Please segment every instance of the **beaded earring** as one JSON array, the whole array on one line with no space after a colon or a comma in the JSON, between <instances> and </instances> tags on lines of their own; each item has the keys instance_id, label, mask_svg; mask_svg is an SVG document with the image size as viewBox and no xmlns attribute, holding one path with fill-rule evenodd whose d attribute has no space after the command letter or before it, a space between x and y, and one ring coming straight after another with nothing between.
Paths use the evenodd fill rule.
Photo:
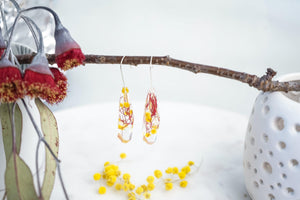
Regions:
<instances>
[{"instance_id":1,"label":"beaded earring","mask_svg":"<svg viewBox=\"0 0 300 200\"><path fill-rule=\"evenodd\" d=\"M144 110L143 127L143 137L144 141L148 144L154 144L157 139L157 131L159 128L160 122L160 118L157 106L157 97L155 93L154 89L152 86L152 55L150 59L150 64L149 69L150 67L150 88L147 94L145 106Z\"/></svg>"},{"instance_id":2,"label":"beaded earring","mask_svg":"<svg viewBox=\"0 0 300 200\"><path fill-rule=\"evenodd\" d=\"M129 90L125 85L124 77L122 69L122 63L125 57L126 56L123 56L120 63L120 70L123 84L122 91L119 101L119 111L118 128L119 130L118 137L121 141L121 142L125 143L129 142L132 138L132 130L134 121L134 117L133 112L131 108L131 104L129 102L129 95L128 97Z\"/></svg>"}]
</instances>

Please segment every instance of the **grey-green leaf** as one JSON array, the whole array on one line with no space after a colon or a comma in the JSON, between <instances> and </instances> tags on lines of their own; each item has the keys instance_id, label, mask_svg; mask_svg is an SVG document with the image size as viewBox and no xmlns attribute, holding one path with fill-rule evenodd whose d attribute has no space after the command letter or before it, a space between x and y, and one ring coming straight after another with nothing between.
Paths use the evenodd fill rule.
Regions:
<instances>
[{"instance_id":1,"label":"grey-green leaf","mask_svg":"<svg viewBox=\"0 0 300 200\"><path fill-rule=\"evenodd\" d=\"M36 98L35 102L40 114L41 126L42 131L44 135L44 137L47 142L56 156L58 155L59 140L58 133L57 123L55 118L52 112L51 111L40 99ZM46 165L44 178L42 188L42 194L44 199L46 200L50 199L51 193L53 189L55 179L56 167L56 162L55 160L48 149L46 147Z\"/></svg>"},{"instance_id":2,"label":"grey-green leaf","mask_svg":"<svg viewBox=\"0 0 300 200\"><path fill-rule=\"evenodd\" d=\"M0 114L2 129L2 134L5 152L6 160L7 163L12 153L12 134L11 117L12 103L2 103L0 106ZM16 142L16 150L17 154L19 154L21 145L22 127L22 114L18 105L19 104L16 104L15 111L15 122Z\"/></svg>"},{"instance_id":3,"label":"grey-green leaf","mask_svg":"<svg viewBox=\"0 0 300 200\"><path fill-rule=\"evenodd\" d=\"M38 197L35 190L33 182L33 178L31 172L29 168L21 158L16 154L12 154L9 159L5 173L5 182L7 195L7 199L10 200L38 200Z\"/></svg>"}]
</instances>

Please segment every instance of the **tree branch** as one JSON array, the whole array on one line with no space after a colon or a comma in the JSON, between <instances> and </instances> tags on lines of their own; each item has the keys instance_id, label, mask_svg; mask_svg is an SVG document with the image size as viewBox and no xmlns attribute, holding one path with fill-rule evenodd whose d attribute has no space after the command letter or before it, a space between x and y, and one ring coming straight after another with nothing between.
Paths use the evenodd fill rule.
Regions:
<instances>
[{"instance_id":1,"label":"tree branch","mask_svg":"<svg viewBox=\"0 0 300 200\"><path fill-rule=\"evenodd\" d=\"M246 83L250 86L263 91L300 91L300 81L290 81L286 82L272 81L272 78L277 74L274 70L270 68L267 69L266 75L259 77L258 76L242 72L234 71L229 69L206 65L188 62L174 59L169 56L153 56L152 61L154 65L163 65L167 66L174 67L185 70L195 73L205 73L235 80ZM120 64L121 60L123 56L94 55L85 55L86 59L84 64ZM123 64L133 65L136 66L142 64L150 64L150 56L126 56L123 61ZM17 58L20 64L29 64L33 58L34 54L30 55L29 54L25 55L18 55ZM55 54L48 54L47 57L50 64L55 64Z\"/></svg>"}]
</instances>

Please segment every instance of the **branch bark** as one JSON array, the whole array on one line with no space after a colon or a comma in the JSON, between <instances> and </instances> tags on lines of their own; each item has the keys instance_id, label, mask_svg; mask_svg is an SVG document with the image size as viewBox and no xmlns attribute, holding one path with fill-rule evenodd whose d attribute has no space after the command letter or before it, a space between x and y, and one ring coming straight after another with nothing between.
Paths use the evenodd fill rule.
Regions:
<instances>
[{"instance_id":1,"label":"branch bark","mask_svg":"<svg viewBox=\"0 0 300 200\"><path fill-rule=\"evenodd\" d=\"M268 67L266 74L261 77L254 75L246 73L218 67L201 64L193 63L185 61L174 59L169 56L152 56L152 65L162 65L172 67L174 67L185 70L195 73L205 73L218 76L235 80L246 83L250 86L263 91L282 91L286 92L291 91L300 91L300 81L291 81L285 82L273 81L272 78L277 74L274 70ZM123 56L96 55L87 54L86 56L85 64L120 64L121 60ZM123 64L125 64L137 66L143 64L149 64L151 56L126 56L123 61ZM18 55L17 58L20 64L29 64L33 58L35 54L28 54L26 55ZM55 54L48 54L47 57L50 64L55 64Z\"/></svg>"}]
</instances>

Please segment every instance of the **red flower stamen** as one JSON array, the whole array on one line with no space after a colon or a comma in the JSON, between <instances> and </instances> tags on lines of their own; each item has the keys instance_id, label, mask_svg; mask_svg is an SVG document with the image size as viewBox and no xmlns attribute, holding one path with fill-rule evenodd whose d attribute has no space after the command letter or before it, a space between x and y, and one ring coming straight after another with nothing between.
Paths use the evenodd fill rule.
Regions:
<instances>
[{"instance_id":1,"label":"red flower stamen","mask_svg":"<svg viewBox=\"0 0 300 200\"><path fill-rule=\"evenodd\" d=\"M85 57L80 48L76 48L74 49L70 49L67 51L59 55L57 55L55 59L58 66L60 68L65 71L78 66L81 65L83 65L83 61L85 60Z\"/></svg>"},{"instance_id":2,"label":"red flower stamen","mask_svg":"<svg viewBox=\"0 0 300 200\"><path fill-rule=\"evenodd\" d=\"M9 61L5 58L4 57L1 61L0 66L0 101L3 102L14 102L18 99L23 97L24 93L23 91L22 76L20 70Z\"/></svg>"},{"instance_id":3,"label":"red flower stamen","mask_svg":"<svg viewBox=\"0 0 300 200\"><path fill-rule=\"evenodd\" d=\"M54 81L54 77L48 66L48 62L45 56L40 54L37 54L30 65L25 71L24 78L24 84L26 88L26 95L27 95L34 98L39 97L46 100L47 102L52 104L60 101L56 95L60 92Z\"/></svg>"},{"instance_id":4,"label":"red flower stamen","mask_svg":"<svg viewBox=\"0 0 300 200\"><path fill-rule=\"evenodd\" d=\"M58 68L55 68L51 67L50 69L52 73L54 76L54 81L56 85L59 89L60 92L56 95L56 99L59 101L55 103L61 102L66 96L67 94L67 89L68 85L66 76L62 73L60 72Z\"/></svg>"}]
</instances>

